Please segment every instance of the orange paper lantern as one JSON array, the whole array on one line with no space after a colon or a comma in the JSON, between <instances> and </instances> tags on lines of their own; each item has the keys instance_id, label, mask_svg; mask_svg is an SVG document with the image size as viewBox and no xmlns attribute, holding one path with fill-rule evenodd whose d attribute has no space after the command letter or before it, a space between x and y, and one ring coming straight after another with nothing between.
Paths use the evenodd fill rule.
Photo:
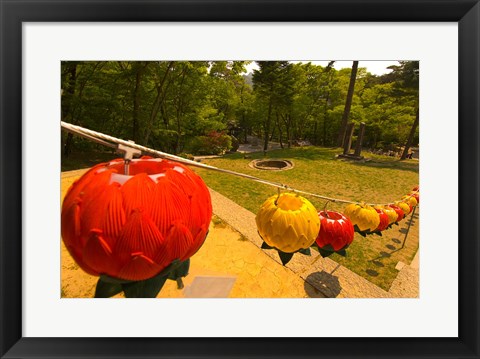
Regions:
<instances>
[{"instance_id":1,"label":"orange paper lantern","mask_svg":"<svg viewBox=\"0 0 480 359\"><path fill-rule=\"evenodd\" d=\"M175 162L147 157L130 161L128 176L124 174L124 161L119 159L93 167L71 186L63 202L61 218L61 231L63 240L68 250L77 263L83 270L92 275L107 275L118 279L135 281L144 280L155 276L175 260L185 261L203 245L207 233L212 214L210 194L202 179L191 170L183 165Z\"/></svg>"}]
</instances>

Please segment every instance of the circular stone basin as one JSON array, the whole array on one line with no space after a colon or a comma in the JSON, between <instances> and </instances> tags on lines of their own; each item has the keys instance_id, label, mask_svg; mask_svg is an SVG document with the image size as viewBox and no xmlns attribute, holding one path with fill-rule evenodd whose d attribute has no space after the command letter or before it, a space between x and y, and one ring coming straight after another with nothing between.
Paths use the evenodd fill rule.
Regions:
<instances>
[{"instance_id":1,"label":"circular stone basin","mask_svg":"<svg viewBox=\"0 0 480 359\"><path fill-rule=\"evenodd\" d=\"M288 160L274 160L271 159L267 160L254 160L249 163L249 166L253 168L264 170L287 170L293 168L294 166L292 162Z\"/></svg>"}]
</instances>

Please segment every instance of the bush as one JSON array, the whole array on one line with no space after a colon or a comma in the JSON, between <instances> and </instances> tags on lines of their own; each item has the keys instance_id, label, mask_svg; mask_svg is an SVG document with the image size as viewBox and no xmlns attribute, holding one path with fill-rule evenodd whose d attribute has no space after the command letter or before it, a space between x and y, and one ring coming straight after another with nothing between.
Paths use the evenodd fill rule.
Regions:
<instances>
[{"instance_id":1,"label":"bush","mask_svg":"<svg viewBox=\"0 0 480 359\"><path fill-rule=\"evenodd\" d=\"M206 136L197 136L191 139L189 143L185 146L187 147L189 152L195 155L219 155L223 154L227 151L232 147L232 138L225 134L220 132L212 131Z\"/></svg>"},{"instance_id":2,"label":"bush","mask_svg":"<svg viewBox=\"0 0 480 359\"><path fill-rule=\"evenodd\" d=\"M177 155L177 156L190 160L194 161L194 156L192 154L188 153L185 153L183 152Z\"/></svg>"},{"instance_id":3,"label":"bush","mask_svg":"<svg viewBox=\"0 0 480 359\"><path fill-rule=\"evenodd\" d=\"M154 148L154 149L170 153L175 153L176 149L177 140L179 136L177 132L178 131L161 129L157 129L151 132L150 140L148 145Z\"/></svg>"},{"instance_id":4,"label":"bush","mask_svg":"<svg viewBox=\"0 0 480 359\"><path fill-rule=\"evenodd\" d=\"M231 136L232 143L230 151L235 152L238 150L240 143L238 139L234 136Z\"/></svg>"}]
</instances>

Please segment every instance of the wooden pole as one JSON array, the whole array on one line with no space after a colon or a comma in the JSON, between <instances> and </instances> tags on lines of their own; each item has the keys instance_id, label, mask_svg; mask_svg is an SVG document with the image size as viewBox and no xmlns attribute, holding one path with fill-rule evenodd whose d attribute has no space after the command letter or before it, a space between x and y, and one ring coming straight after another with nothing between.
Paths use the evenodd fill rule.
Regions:
<instances>
[{"instance_id":1,"label":"wooden pole","mask_svg":"<svg viewBox=\"0 0 480 359\"><path fill-rule=\"evenodd\" d=\"M363 121L360 125L359 133L356 144L354 155L358 157L360 156L362 149L362 145L364 136L365 128L365 124Z\"/></svg>"},{"instance_id":2,"label":"wooden pole","mask_svg":"<svg viewBox=\"0 0 480 359\"><path fill-rule=\"evenodd\" d=\"M351 148L352 137L354 129L354 123L350 123L347 125L347 129L345 133L344 145L344 149L343 153L344 155L348 154Z\"/></svg>"}]
</instances>

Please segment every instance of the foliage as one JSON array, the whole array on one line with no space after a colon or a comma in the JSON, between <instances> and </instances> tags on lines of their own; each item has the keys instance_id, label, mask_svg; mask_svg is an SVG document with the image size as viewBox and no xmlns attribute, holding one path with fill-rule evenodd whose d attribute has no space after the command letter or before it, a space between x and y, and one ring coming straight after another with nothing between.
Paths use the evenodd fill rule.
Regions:
<instances>
[{"instance_id":1,"label":"foliage","mask_svg":"<svg viewBox=\"0 0 480 359\"><path fill-rule=\"evenodd\" d=\"M238 138L240 142L246 142L248 134L262 137L264 147L271 139L287 147L296 141L307 140L314 145L335 146L344 111L351 69L335 70L333 60L325 67L307 63L294 63L286 61L258 61L258 69L246 76L244 72L247 61L65 61L61 63L62 102L61 107L62 120L172 153L181 153L191 139L214 132L225 132ZM357 132L361 122L367 123L363 146L373 149L391 146L402 147L411 136L412 145L418 143L416 111L418 107L418 61L399 61L399 65L391 67L391 72L381 76L371 75L359 61L349 120L355 124ZM62 144L65 156L71 155L72 151L89 151L97 148L74 136L62 132Z\"/></svg>"},{"instance_id":2,"label":"foliage","mask_svg":"<svg viewBox=\"0 0 480 359\"><path fill-rule=\"evenodd\" d=\"M230 136L232 142L230 151L235 152L239 149L240 142L239 141L235 136Z\"/></svg>"},{"instance_id":3,"label":"foliage","mask_svg":"<svg viewBox=\"0 0 480 359\"><path fill-rule=\"evenodd\" d=\"M192 138L186 146L189 152L195 155L219 155L224 154L232 148L232 140L230 136L220 132L212 131L206 136L197 136Z\"/></svg>"}]
</instances>

